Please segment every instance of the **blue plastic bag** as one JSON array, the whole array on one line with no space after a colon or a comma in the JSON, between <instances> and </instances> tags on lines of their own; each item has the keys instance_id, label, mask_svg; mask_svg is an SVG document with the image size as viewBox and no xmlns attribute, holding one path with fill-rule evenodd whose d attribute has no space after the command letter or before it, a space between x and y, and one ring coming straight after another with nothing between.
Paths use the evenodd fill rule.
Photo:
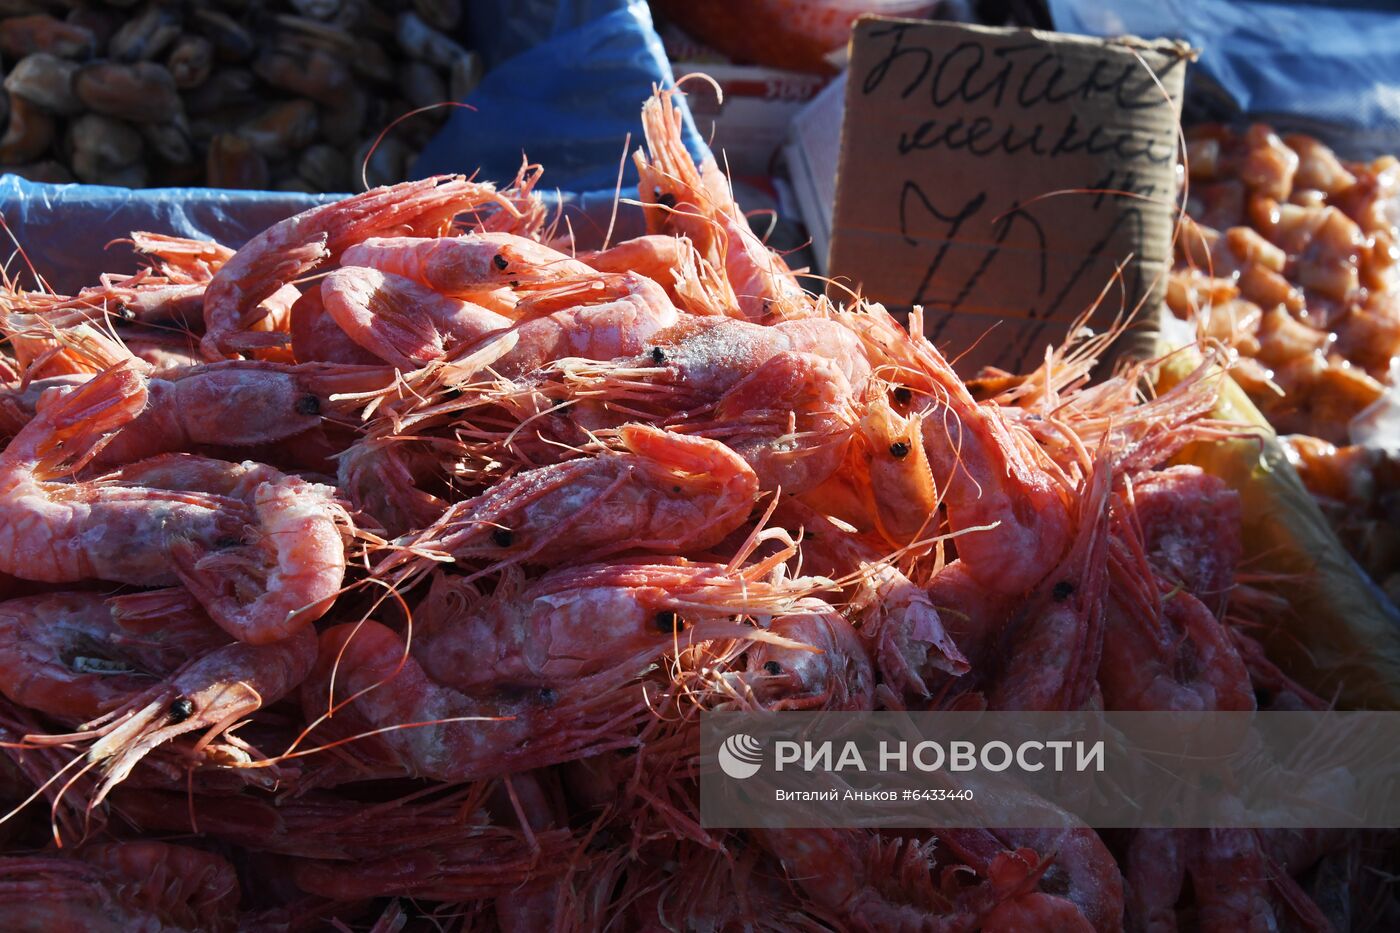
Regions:
<instances>
[{"instance_id":1,"label":"blue plastic bag","mask_svg":"<svg viewBox=\"0 0 1400 933\"><path fill-rule=\"evenodd\" d=\"M545 185L575 192L614 191L628 133L633 149L641 142L640 107L653 84L672 85L673 76L645 0L567 0L558 4L525 4L555 7L546 27L540 15L522 18L543 28L537 45L491 67L467 101L476 110L455 109L443 129L424 149L413 167L416 176L481 169L484 178L509 179L519 167L523 154L545 166ZM491 30L522 19L513 7L514 18L491 13L500 5L490 2L473 9L471 43L482 50L492 47ZM707 152L694 128L687 109L684 113L685 140L693 155ZM629 160L628 175L635 184Z\"/></svg>"},{"instance_id":2,"label":"blue plastic bag","mask_svg":"<svg viewBox=\"0 0 1400 933\"><path fill-rule=\"evenodd\" d=\"M1392 11L1353 3L1329 4L1320 0L1155 0L1048 0L1056 29L1084 34L1182 38L1201 50L1200 61L1190 67L1187 102L1189 118L1230 120L1242 116L1318 136L1346 157L1361 159L1400 152L1400 18Z\"/></svg>"},{"instance_id":3,"label":"blue plastic bag","mask_svg":"<svg viewBox=\"0 0 1400 933\"><path fill-rule=\"evenodd\" d=\"M274 192L232 191L202 188L180 188L137 190L109 186L39 184L7 174L0 178L0 211L11 234L52 289L61 294L71 294L83 286L95 284L99 272L135 272L137 259L130 249L107 245L138 230L215 240L235 248L274 222L337 196ZM30 287L23 262L11 262L9 269Z\"/></svg>"},{"instance_id":4,"label":"blue plastic bag","mask_svg":"<svg viewBox=\"0 0 1400 933\"><path fill-rule=\"evenodd\" d=\"M415 174L480 171L477 177L507 183L516 175L522 151L545 166L545 196L561 208L582 249L600 245L612 219L618 165L629 132L634 149L640 142L640 107L654 84L670 85L672 76L644 0L530 0L524 4L474 3L469 23L484 36L468 43L487 49L486 33L508 31L516 47L539 43L502 62L472 98L482 110L457 112L420 160ZM280 219L339 196L192 188L136 190L103 186L38 184L8 175L0 177L0 213L13 236L55 292L70 293L95 282L99 272L134 272L137 264L132 250L107 245L137 230L211 239L235 248ZM613 233L613 241L643 232L639 210L619 207ZM708 152L685 111L686 143L697 157ZM23 262L13 262L8 269L31 287ZM629 160L630 182L624 182L624 198L636 184Z\"/></svg>"}]
</instances>

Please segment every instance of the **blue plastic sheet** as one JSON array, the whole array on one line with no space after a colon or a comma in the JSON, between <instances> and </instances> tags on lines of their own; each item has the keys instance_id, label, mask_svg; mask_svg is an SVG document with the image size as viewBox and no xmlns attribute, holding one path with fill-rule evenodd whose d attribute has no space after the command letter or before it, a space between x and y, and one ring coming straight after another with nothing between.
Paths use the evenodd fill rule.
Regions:
<instances>
[{"instance_id":1,"label":"blue plastic sheet","mask_svg":"<svg viewBox=\"0 0 1400 933\"><path fill-rule=\"evenodd\" d=\"M1227 120L1242 116L1274 123L1278 128L1313 133L1347 156L1360 159L1400 152L1400 16L1395 15L1393 3L1329 3L1318 0L1155 0L1048 0L1057 30L1104 36L1127 34L1185 39L1202 52L1200 60L1188 70L1188 116Z\"/></svg>"},{"instance_id":2,"label":"blue plastic sheet","mask_svg":"<svg viewBox=\"0 0 1400 933\"><path fill-rule=\"evenodd\" d=\"M489 2L471 5L469 45L501 53L502 43L489 43L490 35L505 36L504 48L524 50L500 62L471 99L479 112L458 111L420 158L414 174L480 171L477 177L505 183L513 179L524 152L545 166L546 197L557 202L582 248L599 245L611 221L617 172L628 133L634 149L640 142L640 107L654 84L669 85L673 79L644 0L528 0L519 4ZM94 283L98 271L134 272L137 260L129 249L107 245L135 229L215 240L235 248L274 222L337 196L189 188L135 190L102 186L37 184L9 175L0 177L0 211L12 235L53 289L65 294ZM641 232L640 212L623 206L617 213L614 240ZM687 146L698 156L707 152L686 113ZM24 272L23 263L11 262L11 275Z\"/></svg>"},{"instance_id":3,"label":"blue plastic sheet","mask_svg":"<svg viewBox=\"0 0 1400 933\"><path fill-rule=\"evenodd\" d=\"M510 178L525 155L546 167L545 183L571 192L614 191L628 133L634 149L641 139L640 106L653 84L672 85L673 76L645 0L581 0L558 3L545 27L541 17L523 17L543 27L538 44L488 69L481 84L466 100L476 111L456 108L443 129L424 149L414 167L415 175L481 170L485 178ZM491 31L501 23L520 19L489 15L497 5L489 2L473 12L474 34L467 40L482 50L492 47ZM686 145L697 155L706 151L686 112Z\"/></svg>"},{"instance_id":4,"label":"blue plastic sheet","mask_svg":"<svg viewBox=\"0 0 1400 933\"><path fill-rule=\"evenodd\" d=\"M0 178L0 211L9 230L37 270L57 293L70 293L95 282L98 272L134 272L137 264L131 249L107 245L135 229L215 240L235 248L269 225L335 196L190 188L135 190L108 186L39 184L7 174ZM11 275L25 271L22 263L10 263Z\"/></svg>"}]
</instances>

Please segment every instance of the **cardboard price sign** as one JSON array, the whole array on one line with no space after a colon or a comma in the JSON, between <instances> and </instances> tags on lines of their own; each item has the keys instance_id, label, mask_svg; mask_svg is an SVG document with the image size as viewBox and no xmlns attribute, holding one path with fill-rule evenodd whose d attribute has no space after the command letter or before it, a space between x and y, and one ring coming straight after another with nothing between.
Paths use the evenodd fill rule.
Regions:
<instances>
[{"instance_id":1,"label":"cardboard price sign","mask_svg":"<svg viewBox=\"0 0 1400 933\"><path fill-rule=\"evenodd\" d=\"M1093 322L1101 327L1121 310L1156 310L1170 266L1180 101L1188 47L1176 42L1110 41L1032 31L866 17L853 30L829 271L895 310L923 305L928 335L968 373L988 364L1016 372L1035 365L1047 344L1063 339L1071 322L1103 298Z\"/></svg>"}]
</instances>

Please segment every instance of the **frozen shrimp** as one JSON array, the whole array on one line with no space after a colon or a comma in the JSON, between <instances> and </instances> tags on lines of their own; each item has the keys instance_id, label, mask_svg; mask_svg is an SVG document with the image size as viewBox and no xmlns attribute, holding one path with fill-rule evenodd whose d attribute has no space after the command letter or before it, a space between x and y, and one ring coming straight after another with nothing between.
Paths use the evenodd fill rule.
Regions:
<instances>
[{"instance_id":1,"label":"frozen shrimp","mask_svg":"<svg viewBox=\"0 0 1400 933\"><path fill-rule=\"evenodd\" d=\"M812 315L815 306L782 258L762 244L735 202L730 186L711 156L697 167L681 138L681 114L671 101L673 91L657 91L643 106L642 120L649 152L638 151L633 157L639 173L639 194L646 207L649 234L684 234L712 267L722 271L737 299L743 319L768 323Z\"/></svg>"},{"instance_id":2,"label":"frozen shrimp","mask_svg":"<svg viewBox=\"0 0 1400 933\"><path fill-rule=\"evenodd\" d=\"M58 594L0 604L0 624L5 632L4 661L33 664L33 672L11 688L40 709L81 724L77 732L58 735L29 734L24 740L38 744L87 744L86 759L101 766L102 780L90 807L98 803L155 749L184 735L205 731L189 759L199 763L203 748L218 763L231 749L213 744L235 723L292 692L310 672L316 649L315 633L306 628L281 643L256 646L229 641L186 593L174 589L105 600L94 594ZM236 740L230 751L237 757L247 756Z\"/></svg>"},{"instance_id":3,"label":"frozen shrimp","mask_svg":"<svg viewBox=\"0 0 1400 933\"><path fill-rule=\"evenodd\" d=\"M79 929L90 931L157 930L233 931L240 894L234 867L219 856L196 849L154 841L134 841L87 847L77 859L48 856L9 857L0 860L0 927L16 931Z\"/></svg>"},{"instance_id":4,"label":"frozen shrimp","mask_svg":"<svg viewBox=\"0 0 1400 933\"><path fill-rule=\"evenodd\" d=\"M170 564L170 551L176 540L207 543L239 541L250 514L243 504L221 495L105 482L74 482L64 478L91 458L102 438L135 419L148 399L143 379L128 366L117 366L48 404L18 433L0 457L0 572L47 582L70 582L92 578L143 585L169 585L179 581Z\"/></svg>"},{"instance_id":5,"label":"frozen shrimp","mask_svg":"<svg viewBox=\"0 0 1400 933\"><path fill-rule=\"evenodd\" d=\"M363 266L410 279L444 296L471 299L507 287L550 282L590 275L595 271L587 265L541 243L511 233L477 232L454 237L427 238L417 237L371 237L348 249L342 259L344 265Z\"/></svg>"},{"instance_id":6,"label":"frozen shrimp","mask_svg":"<svg viewBox=\"0 0 1400 933\"><path fill-rule=\"evenodd\" d=\"M441 294L410 279L366 267L342 266L323 279L319 288L325 313L359 346L400 369L410 371L441 358L460 345L472 343L489 334L508 328L511 320L465 300Z\"/></svg>"},{"instance_id":7,"label":"frozen shrimp","mask_svg":"<svg viewBox=\"0 0 1400 933\"><path fill-rule=\"evenodd\" d=\"M702 549L717 542L745 520L758 492L757 478L746 462L720 443L636 424L623 427L619 437L627 451L573 460L519 473L499 483L482 495L454 504L437 523L409 543L415 552L434 551L460 560L483 559L497 567L520 562L554 564L583 557L594 559L629 549L668 553ZM397 554L383 560L375 572L382 573L404 562Z\"/></svg>"},{"instance_id":8,"label":"frozen shrimp","mask_svg":"<svg viewBox=\"0 0 1400 933\"><path fill-rule=\"evenodd\" d=\"M639 670L680 644L761 634L731 621L734 616L775 612L826 615L830 610L815 600L817 611L793 598L810 585L799 579L778 586L763 581L764 566L743 569L678 559L669 563L618 562L557 569L528 582L510 576L488 597L477 597L460 576L438 572L426 599L415 614L413 653L427 674L440 683L469 694L491 695L504 687L562 691L573 682L622 665ZM773 622L772 630L798 642L803 639L787 630L797 624ZM852 682L850 690L869 689L868 664L863 689Z\"/></svg>"},{"instance_id":9,"label":"frozen shrimp","mask_svg":"<svg viewBox=\"0 0 1400 933\"><path fill-rule=\"evenodd\" d=\"M912 313L907 332L880 305L868 305L841 315L862 340L882 377L910 390L912 411L920 413L924 449L947 512L950 531L959 532L956 547L969 572L987 585L1018 593L1027 591L1045 577L1069 547L1074 532L1065 477L1026 434L1010 423L996 405L978 404L938 350L924 337L919 313Z\"/></svg>"},{"instance_id":10,"label":"frozen shrimp","mask_svg":"<svg viewBox=\"0 0 1400 933\"><path fill-rule=\"evenodd\" d=\"M441 176L378 189L305 211L274 225L250 241L224 263L209 282L204 304L205 333L201 346L207 358L220 359L239 352L286 345L290 340L285 332L255 332L255 327L267 317L264 299L327 260L334 260L356 243L373 236L408 228L425 235L440 235L456 215L499 198L493 186L471 183L459 177Z\"/></svg>"}]
</instances>

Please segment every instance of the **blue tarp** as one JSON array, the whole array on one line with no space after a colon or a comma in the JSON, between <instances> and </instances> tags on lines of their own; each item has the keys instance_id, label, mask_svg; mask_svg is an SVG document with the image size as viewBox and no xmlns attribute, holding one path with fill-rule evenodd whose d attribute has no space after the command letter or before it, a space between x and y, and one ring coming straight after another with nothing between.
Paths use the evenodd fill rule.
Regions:
<instances>
[{"instance_id":1,"label":"blue tarp","mask_svg":"<svg viewBox=\"0 0 1400 933\"><path fill-rule=\"evenodd\" d=\"M415 175L482 170L483 177L503 179L513 176L524 152L546 167L546 183L570 192L614 191L628 133L634 148L640 142L640 104L655 82L670 86L674 77L644 0L582 0L559 4L547 21L541 13L523 19L542 27L539 43L488 69L479 87L466 100L476 111L455 109L442 131L425 148L414 166ZM490 49L504 22L521 22L520 17L490 16L494 3L473 10L472 34L466 40L476 48ZM687 117L687 145L697 154L705 149Z\"/></svg>"},{"instance_id":2,"label":"blue tarp","mask_svg":"<svg viewBox=\"0 0 1400 933\"><path fill-rule=\"evenodd\" d=\"M545 184L564 205L582 244L598 239L609 222L619 162L629 132L635 149L640 140L640 106L655 84L670 85L672 76L644 0L528 0L524 3L473 3L467 44L501 57L502 50L523 50L502 59L468 100L478 111L458 110L421 156L414 174L479 171L478 178L507 182L514 177L523 153L545 166ZM70 292L94 282L97 271L135 271L135 261L129 250L105 246L135 229L213 239L235 248L274 222L335 196L190 188L136 190L102 186L37 184L7 174L0 178L0 212L13 235L55 291ZM638 233L638 218L624 209L619 218L619 234ZM698 156L706 151L686 113L687 144ZM636 187L631 163L625 187ZM487 41L490 34L505 36L502 44ZM23 267L11 263L12 275Z\"/></svg>"},{"instance_id":3,"label":"blue tarp","mask_svg":"<svg viewBox=\"0 0 1400 933\"><path fill-rule=\"evenodd\" d=\"M1292 0L1048 0L1056 29L1084 34L1182 38L1201 50L1201 59L1190 67L1187 103L1191 117L1217 119L1255 118L1319 136L1346 156L1361 159L1400 152L1400 21L1393 2Z\"/></svg>"}]
</instances>

